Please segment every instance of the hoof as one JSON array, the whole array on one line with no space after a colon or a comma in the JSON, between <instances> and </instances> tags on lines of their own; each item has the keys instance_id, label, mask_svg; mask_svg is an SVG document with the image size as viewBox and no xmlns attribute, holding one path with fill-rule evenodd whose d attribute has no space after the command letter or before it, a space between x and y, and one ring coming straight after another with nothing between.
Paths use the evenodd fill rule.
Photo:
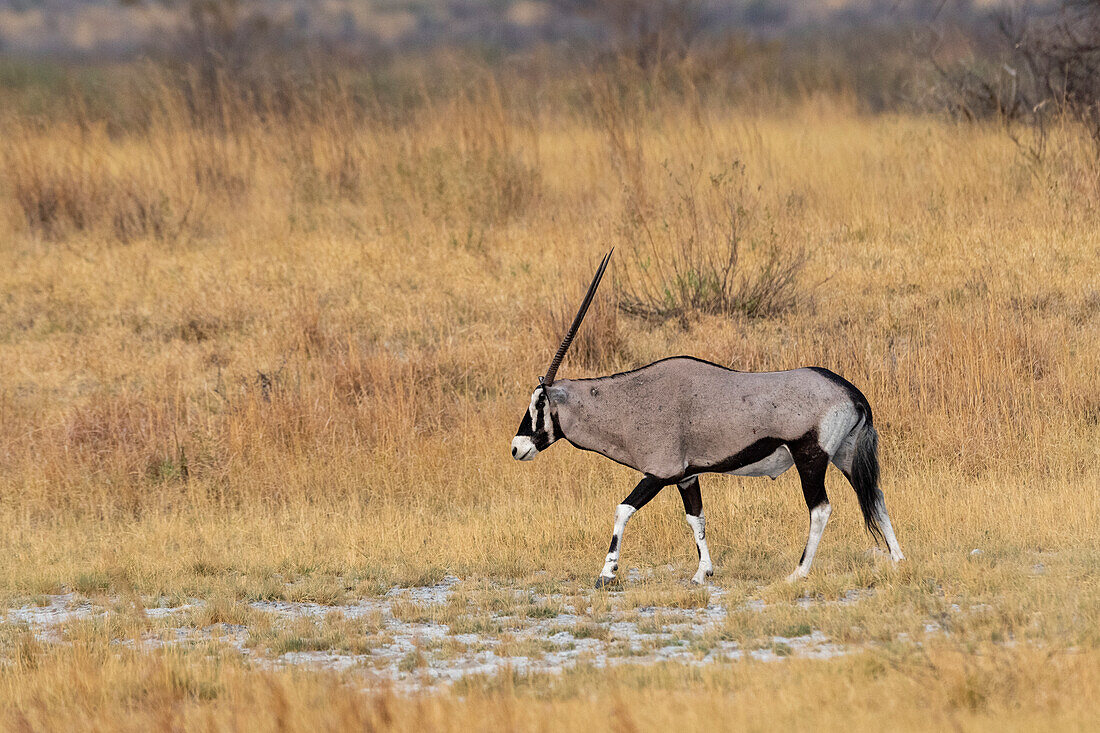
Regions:
<instances>
[{"instance_id":1,"label":"hoof","mask_svg":"<svg viewBox=\"0 0 1100 733\"><path fill-rule=\"evenodd\" d=\"M696 585L706 585L706 578L712 577L714 574L713 566L708 567L700 566L694 576L691 578L691 582Z\"/></svg>"},{"instance_id":2,"label":"hoof","mask_svg":"<svg viewBox=\"0 0 1100 733\"><path fill-rule=\"evenodd\" d=\"M600 575L596 580L594 586L595 588L600 589L616 584L618 580L614 577L604 576Z\"/></svg>"},{"instance_id":3,"label":"hoof","mask_svg":"<svg viewBox=\"0 0 1100 733\"><path fill-rule=\"evenodd\" d=\"M797 582L801 580L806 577L806 576L796 571L786 577L786 582L792 584Z\"/></svg>"}]
</instances>

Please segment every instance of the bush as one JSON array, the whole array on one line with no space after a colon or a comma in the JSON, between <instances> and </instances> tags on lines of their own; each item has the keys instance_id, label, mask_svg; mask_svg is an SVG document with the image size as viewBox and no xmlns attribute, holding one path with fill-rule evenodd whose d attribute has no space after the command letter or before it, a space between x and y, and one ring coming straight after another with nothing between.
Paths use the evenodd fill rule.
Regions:
<instances>
[{"instance_id":1,"label":"bush","mask_svg":"<svg viewBox=\"0 0 1100 733\"><path fill-rule=\"evenodd\" d=\"M1005 12L998 16L999 47L980 64L937 67L945 82L948 106L967 119L997 118L1007 123L1019 121L1037 126L1042 134L1031 152L1041 155L1045 138L1046 123L1059 116L1065 116L1081 124L1091 137L1100 157L1100 43L1100 0L1066 0L1057 12Z\"/></svg>"},{"instance_id":2,"label":"bush","mask_svg":"<svg viewBox=\"0 0 1100 733\"><path fill-rule=\"evenodd\" d=\"M699 313L761 317L775 316L795 306L798 301L797 279L807 260L804 252L781 249L773 232L750 245L755 255L750 265L742 261L743 227L751 215L743 183L743 166L736 164L717 174L702 175L693 165L684 175L676 175L665 165L669 193L655 202L644 202L639 195L628 196L619 235L626 240L627 262L621 288L620 306L625 313L661 319Z\"/></svg>"}]
</instances>

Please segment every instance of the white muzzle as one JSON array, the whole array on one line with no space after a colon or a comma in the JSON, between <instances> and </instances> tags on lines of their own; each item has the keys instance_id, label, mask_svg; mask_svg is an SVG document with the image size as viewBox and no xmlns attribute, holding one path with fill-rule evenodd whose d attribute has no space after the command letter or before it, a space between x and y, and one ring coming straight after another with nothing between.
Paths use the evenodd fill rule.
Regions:
<instances>
[{"instance_id":1,"label":"white muzzle","mask_svg":"<svg viewBox=\"0 0 1100 733\"><path fill-rule=\"evenodd\" d=\"M526 436L515 436L512 442L512 455L516 460L527 461L532 460L538 452L532 440Z\"/></svg>"}]
</instances>

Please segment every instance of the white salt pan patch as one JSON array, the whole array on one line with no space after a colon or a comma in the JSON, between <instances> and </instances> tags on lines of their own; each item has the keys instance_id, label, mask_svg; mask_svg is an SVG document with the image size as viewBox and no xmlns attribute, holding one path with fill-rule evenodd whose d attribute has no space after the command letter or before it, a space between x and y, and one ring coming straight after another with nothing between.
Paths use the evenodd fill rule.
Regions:
<instances>
[{"instance_id":1,"label":"white salt pan patch","mask_svg":"<svg viewBox=\"0 0 1100 733\"><path fill-rule=\"evenodd\" d=\"M726 590L711 585L706 607L691 609L653 606L625 609L622 595L612 593L609 611L595 619L585 612L593 591L581 591L583 609L574 608L575 594L542 593L501 583L476 588L513 595L514 603L503 612L488 615L503 631L456 634L447 624L406 621L394 616L394 604L401 603L403 618L409 605L425 610L447 604L460 580L450 575L435 584L419 587L394 587L383 596L341 606L285 601L251 602L251 608L273 616L276 625L306 618L319 622L336 613L351 621L371 616L377 632L366 637L371 646L366 653L343 652L338 649L290 652L270 657L264 648L248 647L249 628L225 624L201 628L184 626L143 633L143 643L151 647L215 642L228 645L260 666L296 666L353 672L371 683L382 682L410 691L448 684L472 675L493 675L509 670L519 674L558 673L583 663L600 668L629 664L644 665L667 661L697 666L748 659L777 663L788 657L826 659L849 653L854 648L832 643L820 630L796 637L774 636L765 648L744 649L736 642L720 639L729 604ZM46 605L9 609L3 622L25 624L45 641L60 641L52 629L64 622L104 615L108 611L73 593L49 597ZM855 604L873 592L853 589L836 601L802 598L794 602L802 608L828 604ZM205 605L203 601L195 600L177 607L145 609L148 617L158 619ZM737 598L734 602L741 610L766 611L767 602ZM633 569L627 576L637 582L642 574ZM595 636L589 637L589 626L604 630ZM561 611L546 619L546 607ZM928 630L940 630L940 625L929 621ZM478 618L488 612L469 609Z\"/></svg>"},{"instance_id":2,"label":"white salt pan patch","mask_svg":"<svg viewBox=\"0 0 1100 733\"><path fill-rule=\"evenodd\" d=\"M30 606L8 609L5 615L5 622L22 622L32 626L53 626L71 621L90 618L104 614L103 609L95 607L90 601L80 599L75 593L47 596L48 601L47 605Z\"/></svg>"}]
</instances>

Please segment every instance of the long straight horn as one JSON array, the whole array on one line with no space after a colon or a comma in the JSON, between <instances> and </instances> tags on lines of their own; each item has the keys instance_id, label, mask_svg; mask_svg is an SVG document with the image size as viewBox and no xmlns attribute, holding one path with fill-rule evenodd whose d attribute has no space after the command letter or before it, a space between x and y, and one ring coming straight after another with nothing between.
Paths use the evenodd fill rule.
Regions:
<instances>
[{"instance_id":1,"label":"long straight horn","mask_svg":"<svg viewBox=\"0 0 1100 733\"><path fill-rule=\"evenodd\" d=\"M603 259L592 281L576 315L568 331L555 354L545 375L540 381L544 386L549 387L554 381L557 370L578 330L591 303L614 250L613 247Z\"/></svg>"}]
</instances>

